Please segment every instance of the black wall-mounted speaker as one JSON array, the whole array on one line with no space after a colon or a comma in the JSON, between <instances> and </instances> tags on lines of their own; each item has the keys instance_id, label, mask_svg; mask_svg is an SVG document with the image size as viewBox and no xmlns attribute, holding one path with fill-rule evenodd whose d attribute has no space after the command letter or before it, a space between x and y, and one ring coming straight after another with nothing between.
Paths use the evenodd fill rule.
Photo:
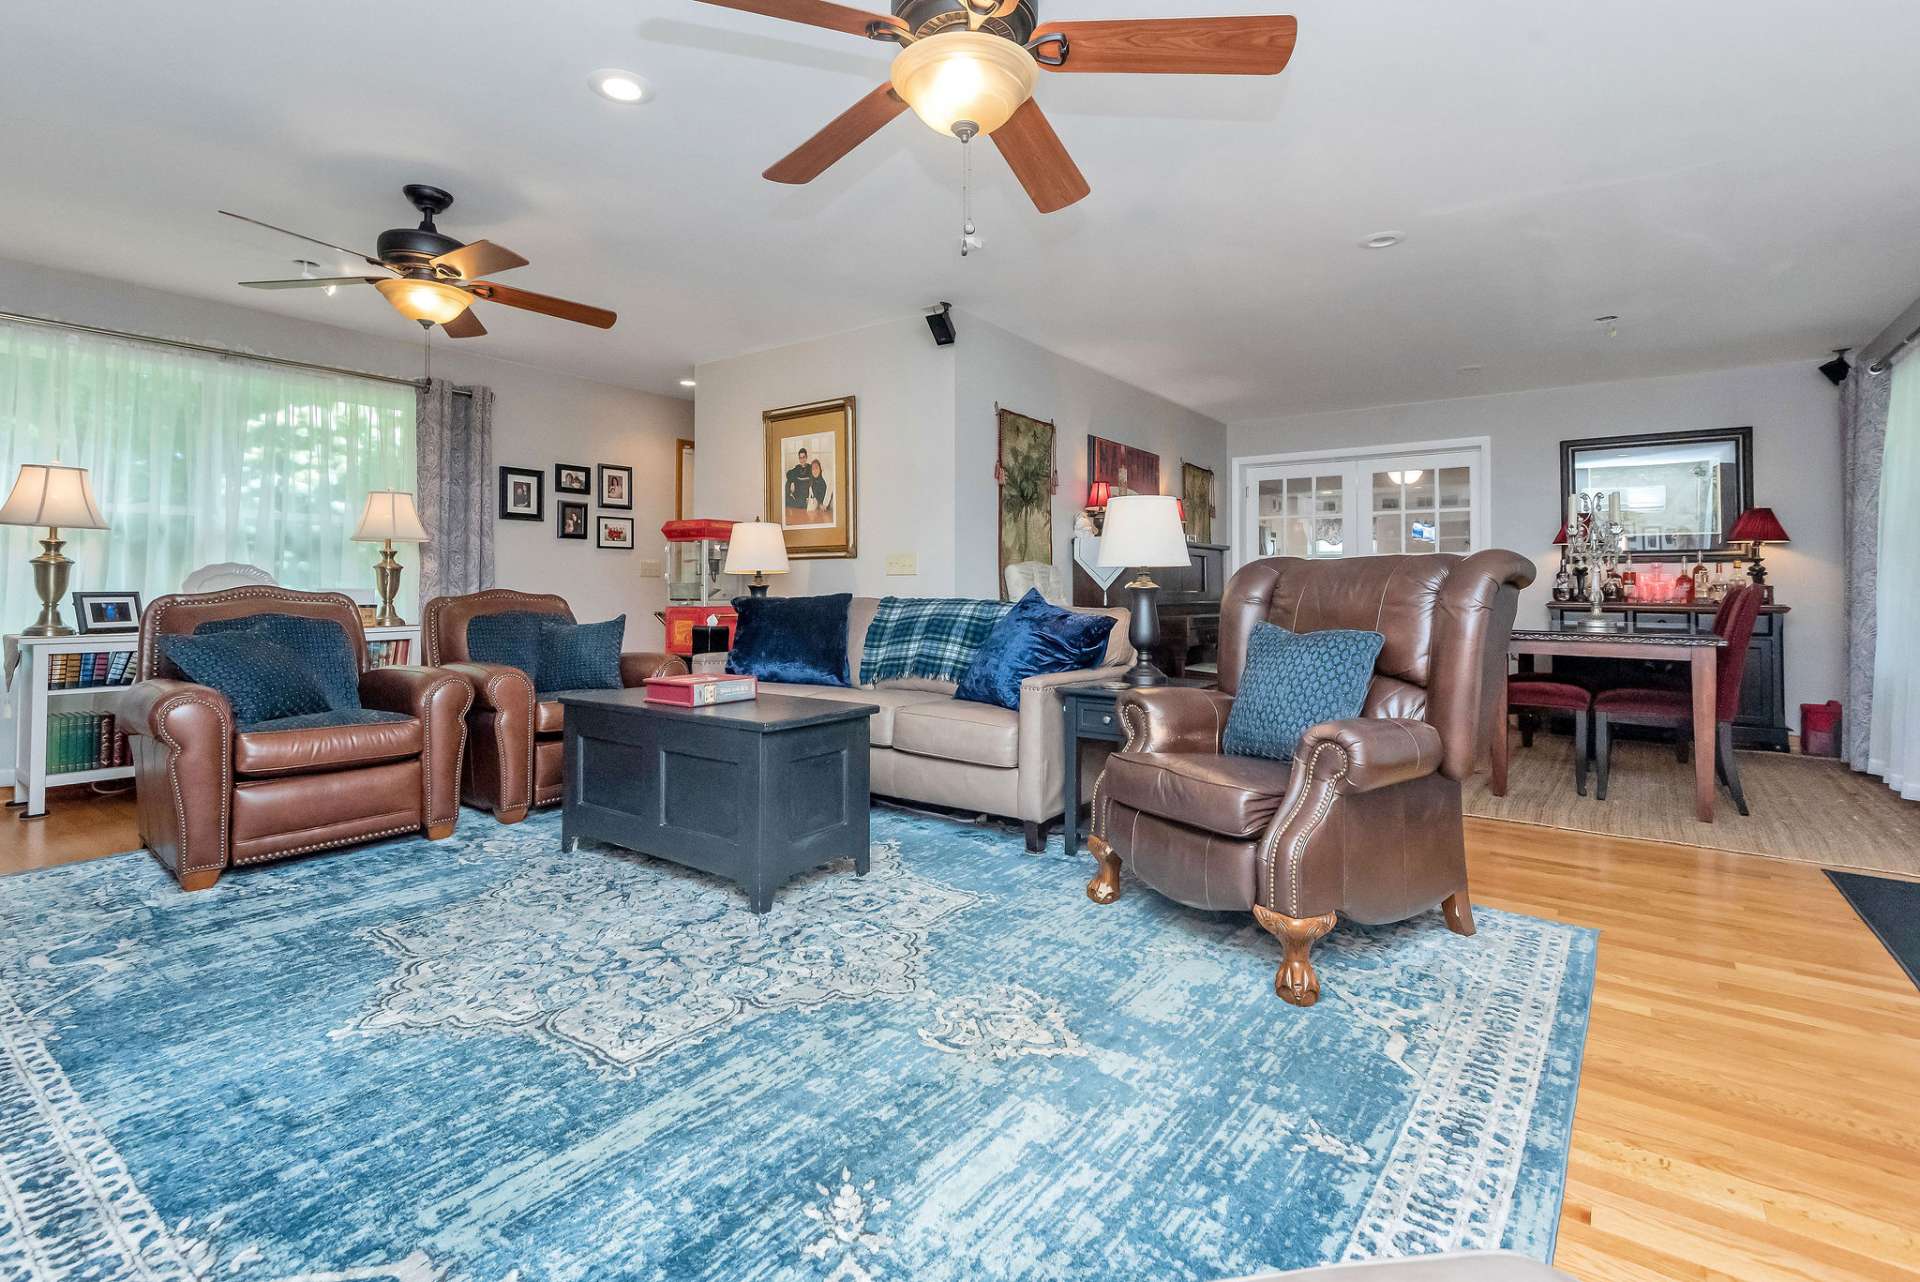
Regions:
<instances>
[{"instance_id":1,"label":"black wall-mounted speaker","mask_svg":"<svg viewBox=\"0 0 1920 1282\"><path fill-rule=\"evenodd\" d=\"M956 338L956 331L950 315L952 305L942 302L939 311L930 313L925 318L937 346L953 345Z\"/></svg>"},{"instance_id":2,"label":"black wall-mounted speaker","mask_svg":"<svg viewBox=\"0 0 1920 1282\"><path fill-rule=\"evenodd\" d=\"M1846 358L1846 354L1850 349L1836 349L1835 358L1817 367L1820 373L1826 377L1831 383L1837 386L1845 381L1852 367Z\"/></svg>"}]
</instances>

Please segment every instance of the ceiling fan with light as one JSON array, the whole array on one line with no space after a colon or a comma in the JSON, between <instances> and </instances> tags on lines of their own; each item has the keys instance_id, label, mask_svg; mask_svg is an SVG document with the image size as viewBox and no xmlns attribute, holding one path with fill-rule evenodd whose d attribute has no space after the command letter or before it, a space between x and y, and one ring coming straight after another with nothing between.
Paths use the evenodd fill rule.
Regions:
<instances>
[{"instance_id":1,"label":"ceiling fan with light","mask_svg":"<svg viewBox=\"0 0 1920 1282\"><path fill-rule=\"evenodd\" d=\"M401 190L423 217L417 228L394 228L379 235L373 256L222 209L223 215L334 250L386 271L389 275L322 277L307 275L298 278L238 282L248 288L271 289L331 288L356 283L373 285L397 312L428 327L438 324L452 338L478 337L488 332L470 309L475 298L605 329L613 327L617 318L613 311L497 284L479 277L527 265L524 257L484 239L464 244L438 231L433 219L453 204L453 197L441 188L411 183Z\"/></svg>"},{"instance_id":2,"label":"ceiling fan with light","mask_svg":"<svg viewBox=\"0 0 1920 1282\"><path fill-rule=\"evenodd\" d=\"M1296 42L1297 22L1291 15L1039 22L1036 0L892 0L892 14L881 15L823 0L703 0L703 2L899 44L888 83L881 85L763 174L774 182L807 184L909 107L931 128L967 141L989 135L1041 213L1062 209L1086 196L1091 190L1032 96L1040 67L1054 72L1273 75L1285 68Z\"/></svg>"}]
</instances>

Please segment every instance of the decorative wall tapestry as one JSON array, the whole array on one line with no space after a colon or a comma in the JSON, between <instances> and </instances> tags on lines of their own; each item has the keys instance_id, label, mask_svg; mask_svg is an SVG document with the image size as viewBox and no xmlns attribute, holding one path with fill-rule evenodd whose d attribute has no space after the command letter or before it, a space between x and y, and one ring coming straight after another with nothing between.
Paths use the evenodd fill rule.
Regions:
<instances>
[{"instance_id":1,"label":"decorative wall tapestry","mask_svg":"<svg viewBox=\"0 0 1920 1282\"><path fill-rule=\"evenodd\" d=\"M1160 493L1159 456L1152 452L1091 435L1087 437L1089 486L1099 482L1107 482L1111 495Z\"/></svg>"},{"instance_id":2,"label":"decorative wall tapestry","mask_svg":"<svg viewBox=\"0 0 1920 1282\"><path fill-rule=\"evenodd\" d=\"M998 441L995 478L999 485L999 592L1006 594L1006 567L1024 561L1053 562L1052 503L1058 479L1054 463L1055 425L997 407Z\"/></svg>"},{"instance_id":3,"label":"decorative wall tapestry","mask_svg":"<svg viewBox=\"0 0 1920 1282\"><path fill-rule=\"evenodd\" d=\"M1184 524L1188 539L1193 542L1208 544L1213 543L1214 495L1215 476L1213 471L1183 461L1181 467L1181 499L1184 506Z\"/></svg>"}]
</instances>

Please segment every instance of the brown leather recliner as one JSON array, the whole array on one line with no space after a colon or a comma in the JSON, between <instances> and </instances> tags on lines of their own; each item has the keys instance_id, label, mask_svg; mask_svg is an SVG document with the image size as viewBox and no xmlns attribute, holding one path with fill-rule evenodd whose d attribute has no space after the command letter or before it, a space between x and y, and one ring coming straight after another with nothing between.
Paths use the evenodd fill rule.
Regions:
<instances>
[{"instance_id":1,"label":"brown leather recliner","mask_svg":"<svg viewBox=\"0 0 1920 1282\"><path fill-rule=\"evenodd\" d=\"M1344 914L1365 924L1399 921L1442 904L1450 928L1471 935L1460 788L1484 755L1519 591L1534 579L1533 563L1509 551L1489 550L1465 558L1443 554L1381 556L1329 561L1277 558L1251 562L1232 575L1222 598L1218 690L1159 687L1127 690L1117 703L1127 741L1109 760L1095 792L1092 850L1102 866L1086 891L1099 904L1117 899L1123 865L1142 881L1182 904L1212 910L1247 910L1284 945L1275 991L1294 1005L1312 1005L1320 992L1309 950ZM1242 673L1252 626L1261 620L1299 632L1333 628L1377 630L1385 636L1362 717L1309 727L1289 762L1222 754L1222 736Z\"/></svg>"},{"instance_id":2,"label":"brown leather recliner","mask_svg":"<svg viewBox=\"0 0 1920 1282\"><path fill-rule=\"evenodd\" d=\"M530 808L558 803L563 797L563 707L557 699L537 699L532 680L519 667L471 661L467 646L467 626L475 616L509 612L548 613L575 621L567 602L559 596L493 589L475 593L434 598L424 606L422 630L426 662L463 676L475 694L468 721L469 749L459 791L464 804L491 810L502 824L524 820ZM647 677L687 672L687 664L675 655L633 651L619 656L622 684L639 687Z\"/></svg>"},{"instance_id":3,"label":"brown leather recliner","mask_svg":"<svg viewBox=\"0 0 1920 1282\"><path fill-rule=\"evenodd\" d=\"M141 839L188 892L212 887L226 868L417 831L436 841L452 834L458 816L457 789L470 693L465 679L424 667L367 667L367 648L358 608L346 595L260 586L156 598L142 615L137 657L138 682L117 700L116 712L132 748ZM160 652L159 636L191 633L207 622L265 613L306 616L339 622L356 654L362 707L407 715L410 720L286 729L238 727L225 694L185 680Z\"/></svg>"}]
</instances>

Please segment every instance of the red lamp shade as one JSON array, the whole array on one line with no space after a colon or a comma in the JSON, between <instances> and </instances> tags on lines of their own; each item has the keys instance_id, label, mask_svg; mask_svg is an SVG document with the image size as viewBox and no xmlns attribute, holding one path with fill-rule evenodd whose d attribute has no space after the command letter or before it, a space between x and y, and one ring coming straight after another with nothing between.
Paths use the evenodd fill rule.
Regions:
<instances>
[{"instance_id":1,"label":"red lamp shade","mask_svg":"<svg viewBox=\"0 0 1920 1282\"><path fill-rule=\"evenodd\" d=\"M1567 535L1567 528L1564 521L1558 532L1552 541L1552 545L1557 546L1562 546L1566 544L1568 540Z\"/></svg>"},{"instance_id":2,"label":"red lamp shade","mask_svg":"<svg viewBox=\"0 0 1920 1282\"><path fill-rule=\"evenodd\" d=\"M1108 505L1111 487L1109 482L1093 482L1089 488L1086 506L1091 509L1103 509Z\"/></svg>"},{"instance_id":3,"label":"red lamp shade","mask_svg":"<svg viewBox=\"0 0 1920 1282\"><path fill-rule=\"evenodd\" d=\"M1763 543L1788 542L1789 537L1770 507L1756 507L1747 509L1739 516L1728 536L1730 542Z\"/></svg>"}]
</instances>

